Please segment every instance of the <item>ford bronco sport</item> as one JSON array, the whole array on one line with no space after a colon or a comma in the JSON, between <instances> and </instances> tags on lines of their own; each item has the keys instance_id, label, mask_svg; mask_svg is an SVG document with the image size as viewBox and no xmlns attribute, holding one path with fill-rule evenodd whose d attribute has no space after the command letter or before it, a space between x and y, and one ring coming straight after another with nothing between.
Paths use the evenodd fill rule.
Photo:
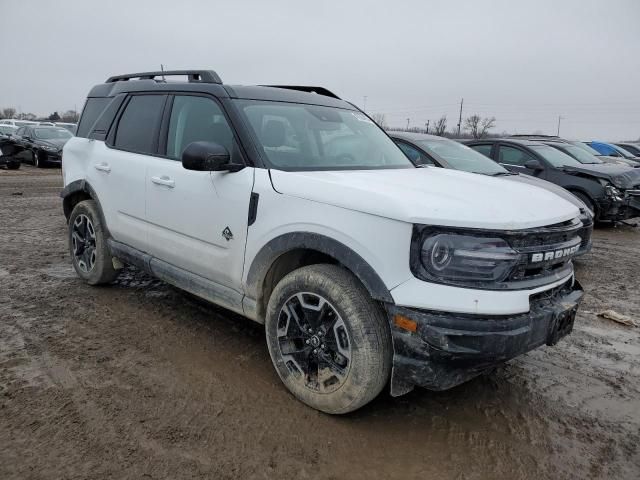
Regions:
<instances>
[{"instance_id":1,"label":"ford bronco sport","mask_svg":"<svg viewBox=\"0 0 640 480\"><path fill-rule=\"evenodd\" d=\"M114 281L122 264L131 264L189 292L264 324L267 344L276 371L287 388L302 402L327 413L346 413L367 404L389 383L392 395L402 395L416 386L437 390L449 389L507 360L542 345L552 345L571 331L582 290L574 277L572 259L580 247L578 208L550 192L530 185L446 169L416 168L393 142L367 115L322 87L228 86L212 71L145 72L113 77L90 90L76 134L63 148L63 199L72 263L78 275L91 286Z\"/></svg>"}]
</instances>

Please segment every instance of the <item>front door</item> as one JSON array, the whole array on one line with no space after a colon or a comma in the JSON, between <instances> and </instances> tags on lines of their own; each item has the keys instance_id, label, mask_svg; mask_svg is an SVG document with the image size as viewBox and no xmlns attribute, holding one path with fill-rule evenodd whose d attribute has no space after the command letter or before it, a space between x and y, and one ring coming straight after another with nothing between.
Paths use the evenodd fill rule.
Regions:
<instances>
[{"instance_id":1,"label":"front door","mask_svg":"<svg viewBox=\"0 0 640 480\"><path fill-rule=\"evenodd\" d=\"M176 95L170 104L169 116L165 118L166 141L161 140L161 144L166 144L163 156L154 158L147 169L146 188L146 204L150 249L153 256L175 266L225 286L237 289L241 282L245 244L248 225L248 210L254 178L254 168L247 167L235 173L223 172L202 172L183 169L180 156L185 147L194 141L211 141L226 147L235 163L244 163L232 130L219 104L212 97L191 95Z\"/></svg>"}]
</instances>

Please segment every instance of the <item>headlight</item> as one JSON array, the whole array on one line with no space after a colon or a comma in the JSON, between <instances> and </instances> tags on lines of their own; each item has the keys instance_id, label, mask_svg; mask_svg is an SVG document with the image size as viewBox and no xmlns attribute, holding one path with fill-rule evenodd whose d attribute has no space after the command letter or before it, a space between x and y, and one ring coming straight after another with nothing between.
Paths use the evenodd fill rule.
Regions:
<instances>
[{"instance_id":1,"label":"headlight","mask_svg":"<svg viewBox=\"0 0 640 480\"><path fill-rule=\"evenodd\" d=\"M494 283L504 281L521 259L521 254L512 249L506 241L500 238L477 237L469 235L450 233L439 233L428 237L423 241L420 254L421 261L427 274L437 281L448 283L455 283L472 284L488 282Z\"/></svg>"},{"instance_id":2,"label":"headlight","mask_svg":"<svg viewBox=\"0 0 640 480\"><path fill-rule=\"evenodd\" d=\"M52 152L56 152L59 150L55 147L44 145L42 145L39 147L43 150Z\"/></svg>"},{"instance_id":3,"label":"headlight","mask_svg":"<svg viewBox=\"0 0 640 480\"><path fill-rule=\"evenodd\" d=\"M613 199L618 201L622 201L623 199L623 195L621 191L613 185L609 184L610 185L605 186L605 196Z\"/></svg>"}]
</instances>

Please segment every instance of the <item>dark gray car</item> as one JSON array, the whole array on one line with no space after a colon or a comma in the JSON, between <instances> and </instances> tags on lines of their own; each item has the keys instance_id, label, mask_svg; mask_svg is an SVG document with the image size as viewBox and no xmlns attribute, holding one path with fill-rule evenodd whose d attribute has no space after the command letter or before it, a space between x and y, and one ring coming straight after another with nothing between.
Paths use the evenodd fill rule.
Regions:
<instances>
[{"instance_id":1,"label":"dark gray car","mask_svg":"<svg viewBox=\"0 0 640 480\"><path fill-rule=\"evenodd\" d=\"M559 150L541 141L509 138L502 139L488 139L468 141L467 145L501 164L510 171L527 174L551 182L564 188L580 198L595 214L596 221L617 221L640 216L640 169L622 165L602 164L584 164Z\"/></svg>"}]
</instances>

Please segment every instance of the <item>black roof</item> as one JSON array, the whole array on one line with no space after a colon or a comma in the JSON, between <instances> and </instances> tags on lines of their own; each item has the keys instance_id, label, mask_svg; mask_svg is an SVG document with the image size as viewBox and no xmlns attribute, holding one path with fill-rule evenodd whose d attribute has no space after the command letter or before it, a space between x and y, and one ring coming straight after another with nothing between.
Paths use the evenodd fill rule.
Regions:
<instances>
[{"instance_id":1,"label":"black roof","mask_svg":"<svg viewBox=\"0 0 640 480\"><path fill-rule=\"evenodd\" d=\"M105 83L94 86L87 97L112 97L122 93L150 91L167 92L199 92L208 93L220 98L232 98L299 103L335 107L357 110L352 104L341 99L331 92L323 87L313 86L288 86L284 85L268 86L247 86L224 85L217 74L210 70L182 70L174 71L146 72L112 76L107 79ZM174 76L186 77L188 81L166 81L167 77Z\"/></svg>"},{"instance_id":2,"label":"black roof","mask_svg":"<svg viewBox=\"0 0 640 480\"><path fill-rule=\"evenodd\" d=\"M494 143L499 141L503 142L516 144L524 146L539 146L548 142L548 140L541 139L533 140L535 139L521 138L506 137L502 138L495 138L475 139L463 142L466 144L483 143Z\"/></svg>"}]
</instances>

